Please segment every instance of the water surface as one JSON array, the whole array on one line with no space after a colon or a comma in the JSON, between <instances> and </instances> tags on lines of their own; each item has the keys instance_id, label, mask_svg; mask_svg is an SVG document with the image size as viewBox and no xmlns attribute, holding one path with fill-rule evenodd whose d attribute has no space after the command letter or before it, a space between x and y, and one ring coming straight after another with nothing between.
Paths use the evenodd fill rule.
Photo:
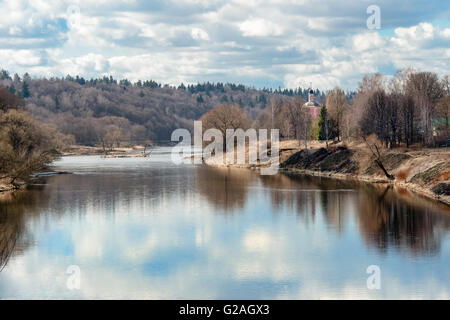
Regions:
<instances>
[{"instance_id":1,"label":"water surface","mask_svg":"<svg viewBox=\"0 0 450 320\"><path fill-rule=\"evenodd\" d=\"M411 195L408 191L326 179L285 175L263 176L246 169L211 168L191 165L173 165L170 161L170 148L158 148L150 158L106 159L97 156L65 157L55 163L55 170L71 171L75 174L54 176L30 186L30 190L16 194L14 198L0 204L0 298L61 298L220 299L415 298L449 299L450 294L450 213L445 206ZM381 289L368 290L366 268L375 264L381 269ZM80 289L69 290L67 267L77 265L81 272Z\"/></svg>"}]
</instances>

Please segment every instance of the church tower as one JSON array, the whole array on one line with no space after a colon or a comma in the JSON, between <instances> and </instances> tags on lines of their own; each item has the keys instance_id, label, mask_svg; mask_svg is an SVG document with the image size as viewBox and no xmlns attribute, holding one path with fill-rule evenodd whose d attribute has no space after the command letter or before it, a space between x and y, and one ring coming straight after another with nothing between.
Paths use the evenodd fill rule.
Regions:
<instances>
[{"instance_id":1,"label":"church tower","mask_svg":"<svg viewBox=\"0 0 450 320\"><path fill-rule=\"evenodd\" d=\"M304 108L308 108L307 109L311 115L312 119L314 120L318 118L320 113L320 109L321 109L320 105L314 101L315 99L314 91L312 88L312 82L308 90L308 102L306 102L303 106Z\"/></svg>"},{"instance_id":2,"label":"church tower","mask_svg":"<svg viewBox=\"0 0 450 320\"><path fill-rule=\"evenodd\" d=\"M312 88L312 83L310 83L310 85L308 97L308 102L314 103L314 92Z\"/></svg>"}]
</instances>

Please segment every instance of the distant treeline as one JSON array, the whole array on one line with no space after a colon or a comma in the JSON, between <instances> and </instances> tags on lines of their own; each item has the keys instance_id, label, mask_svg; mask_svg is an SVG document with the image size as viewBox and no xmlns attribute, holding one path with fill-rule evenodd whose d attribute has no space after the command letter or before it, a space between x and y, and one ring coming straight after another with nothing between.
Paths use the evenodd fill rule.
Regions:
<instances>
[{"instance_id":1,"label":"distant treeline","mask_svg":"<svg viewBox=\"0 0 450 320\"><path fill-rule=\"evenodd\" d=\"M202 83L176 86L164 85L152 80L131 82L127 79L117 80L111 76L87 80L80 76L60 78L46 78L32 79L28 74L11 76L6 70L0 71L0 87L15 96L22 97L25 109L44 124L49 125L63 135L66 142L72 140L81 145L99 145L109 148L123 144L135 145L170 140L171 133L178 128L192 128L193 122L220 105L236 106L243 110L251 126L262 128L279 128L281 138L314 139L325 140L357 138L374 134L389 147L419 143L429 146L445 144L449 136L450 81L449 76L439 77L436 73L407 69L398 71L393 77L387 78L377 74L363 77L356 92L344 92L339 86L327 92L314 89L316 103L327 106L321 110L319 118L311 118L307 109L302 107L308 99L308 89L258 89L240 84L224 83Z\"/></svg>"},{"instance_id":2,"label":"distant treeline","mask_svg":"<svg viewBox=\"0 0 450 320\"><path fill-rule=\"evenodd\" d=\"M285 89L256 89L239 84L225 83L202 83L185 85L181 84L177 87L161 84L151 80L131 82L127 79L116 80L111 76L88 80L82 77L69 75L64 78L31 78L28 74L12 76L4 69L0 73L0 87L4 87L10 92L24 99L26 110L42 121L56 125L62 133L74 136L77 143L87 145L105 143L105 139L111 143L111 136L120 136L120 142L143 143L150 139L154 141L169 140L173 130L177 128L191 128L193 120L197 120L204 114L215 106L222 104L232 104L240 106L251 119L256 119L274 97L280 98L300 96L307 101L308 90L303 88L293 90ZM315 89L316 100L320 103L325 101L325 93Z\"/></svg>"}]
</instances>

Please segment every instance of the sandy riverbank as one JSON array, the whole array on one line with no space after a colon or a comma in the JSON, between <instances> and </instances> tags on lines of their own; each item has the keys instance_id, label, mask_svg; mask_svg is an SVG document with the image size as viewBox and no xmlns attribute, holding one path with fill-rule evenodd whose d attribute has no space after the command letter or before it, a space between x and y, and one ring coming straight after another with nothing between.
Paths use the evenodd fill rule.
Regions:
<instances>
[{"instance_id":1,"label":"sandy riverbank","mask_svg":"<svg viewBox=\"0 0 450 320\"><path fill-rule=\"evenodd\" d=\"M22 182L17 185L13 185L8 182L9 181L5 179L1 180L0 178L0 200L4 200L9 198L11 195L13 193L24 188L26 185L26 184Z\"/></svg>"},{"instance_id":2,"label":"sandy riverbank","mask_svg":"<svg viewBox=\"0 0 450 320\"><path fill-rule=\"evenodd\" d=\"M65 151L60 154L63 156L68 156L89 155L103 155L106 153L102 147L89 146L75 145L72 146L68 147ZM144 151L145 147L137 145L139 146L127 147L117 147L112 150L107 150L107 155L126 155L135 152L140 152Z\"/></svg>"}]
</instances>

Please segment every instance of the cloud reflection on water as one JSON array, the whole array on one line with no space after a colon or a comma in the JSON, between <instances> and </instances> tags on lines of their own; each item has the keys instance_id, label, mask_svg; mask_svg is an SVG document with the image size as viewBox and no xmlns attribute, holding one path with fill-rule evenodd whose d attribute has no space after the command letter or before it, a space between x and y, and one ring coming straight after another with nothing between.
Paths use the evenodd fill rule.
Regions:
<instances>
[{"instance_id":1,"label":"cloud reflection on water","mask_svg":"<svg viewBox=\"0 0 450 320\"><path fill-rule=\"evenodd\" d=\"M440 206L386 188L326 179L285 176L262 177L249 170L225 169L187 166L175 167L163 162L143 163L136 161L134 168L105 166L104 172L90 172L52 177L47 184L22 193L18 200L0 204L1 251L12 255L0 276L0 297L5 298L322 298L419 298L424 297L447 298L450 290L448 265L450 261L449 238L450 219ZM371 264L379 264L383 273L382 291L376 292L367 290L365 269ZM82 272L81 291L70 291L65 287L67 265L78 264Z\"/></svg>"}]
</instances>

